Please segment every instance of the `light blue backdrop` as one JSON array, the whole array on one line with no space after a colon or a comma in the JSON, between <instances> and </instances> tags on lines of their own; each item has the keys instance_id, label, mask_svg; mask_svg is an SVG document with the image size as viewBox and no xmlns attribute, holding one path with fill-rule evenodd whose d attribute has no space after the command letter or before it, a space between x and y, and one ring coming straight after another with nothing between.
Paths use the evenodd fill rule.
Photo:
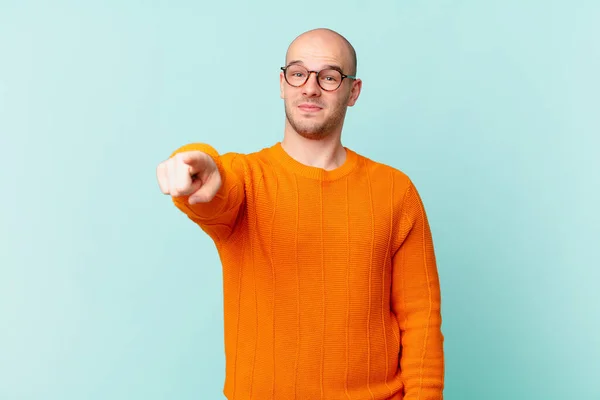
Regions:
<instances>
[{"instance_id":1,"label":"light blue backdrop","mask_svg":"<svg viewBox=\"0 0 600 400\"><path fill-rule=\"evenodd\" d=\"M241 2L167 1L44 2L3 0L0 4L0 389L0 400L154 400L220 399L224 375L221 274L218 257L211 242L158 191L154 168L178 146L193 141L207 141L221 151L251 152L280 140L283 129L283 106L279 97L278 74L287 45L297 34L315 27L331 27L348 37L356 47L364 89L357 105L349 111L343 143L368 157L399 167L414 179L425 201L435 240L442 286L447 363L446 400L600 399L599 220L600 48L600 1L417 1Z\"/></svg>"}]
</instances>

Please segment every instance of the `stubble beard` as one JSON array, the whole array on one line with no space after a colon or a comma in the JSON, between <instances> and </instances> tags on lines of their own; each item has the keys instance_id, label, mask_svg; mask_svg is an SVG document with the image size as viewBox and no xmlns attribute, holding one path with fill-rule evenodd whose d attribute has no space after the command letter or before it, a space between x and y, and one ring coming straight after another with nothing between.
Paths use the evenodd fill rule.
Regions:
<instances>
[{"instance_id":1,"label":"stubble beard","mask_svg":"<svg viewBox=\"0 0 600 400\"><path fill-rule=\"evenodd\" d=\"M342 125L346 114L346 108L343 101L334 105L333 114L323 122L312 121L309 119L294 118L293 111L289 108L297 109L297 104L290 106L288 102L284 102L286 118L291 127L301 136L310 140L321 140L333 133L336 129ZM320 106L318 103L313 103ZM304 103L307 101L301 101Z\"/></svg>"}]
</instances>

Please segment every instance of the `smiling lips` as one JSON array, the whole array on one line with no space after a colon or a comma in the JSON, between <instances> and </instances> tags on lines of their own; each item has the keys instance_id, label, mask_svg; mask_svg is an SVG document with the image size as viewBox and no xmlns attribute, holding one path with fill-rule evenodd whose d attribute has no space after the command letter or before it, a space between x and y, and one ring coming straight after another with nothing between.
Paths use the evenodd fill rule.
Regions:
<instances>
[{"instance_id":1,"label":"smiling lips","mask_svg":"<svg viewBox=\"0 0 600 400\"><path fill-rule=\"evenodd\" d=\"M321 110L322 108L314 104L308 103L303 103L298 106L299 109L305 112L317 112Z\"/></svg>"}]
</instances>

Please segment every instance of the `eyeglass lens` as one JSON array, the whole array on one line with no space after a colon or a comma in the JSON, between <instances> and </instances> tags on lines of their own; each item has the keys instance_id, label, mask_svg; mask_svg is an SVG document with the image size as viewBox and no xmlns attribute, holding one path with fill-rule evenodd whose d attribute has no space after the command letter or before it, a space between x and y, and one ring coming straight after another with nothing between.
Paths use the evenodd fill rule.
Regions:
<instances>
[{"instance_id":1,"label":"eyeglass lens","mask_svg":"<svg viewBox=\"0 0 600 400\"><path fill-rule=\"evenodd\" d=\"M335 90L340 86L342 79L342 75L339 71L332 69L327 69L319 71L317 78L319 85L325 90ZM307 81L309 72L305 67L297 65L290 65L286 70L285 78L290 85L298 87L303 85Z\"/></svg>"}]
</instances>

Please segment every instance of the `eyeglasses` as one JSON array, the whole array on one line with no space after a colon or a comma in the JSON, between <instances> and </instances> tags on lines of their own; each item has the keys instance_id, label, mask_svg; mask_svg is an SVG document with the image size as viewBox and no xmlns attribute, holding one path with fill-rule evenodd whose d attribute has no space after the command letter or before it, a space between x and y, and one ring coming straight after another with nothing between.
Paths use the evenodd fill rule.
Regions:
<instances>
[{"instance_id":1,"label":"eyeglasses","mask_svg":"<svg viewBox=\"0 0 600 400\"><path fill-rule=\"evenodd\" d=\"M335 91L340 87L344 78L352 79L356 79L356 76L346 75L336 69L326 69L319 71L310 71L306 68L300 65L293 64L285 67L281 67L281 69L284 73L285 80L290 86L297 87L301 87L308 81L310 74L314 72L316 75L318 84L324 91Z\"/></svg>"}]
</instances>

